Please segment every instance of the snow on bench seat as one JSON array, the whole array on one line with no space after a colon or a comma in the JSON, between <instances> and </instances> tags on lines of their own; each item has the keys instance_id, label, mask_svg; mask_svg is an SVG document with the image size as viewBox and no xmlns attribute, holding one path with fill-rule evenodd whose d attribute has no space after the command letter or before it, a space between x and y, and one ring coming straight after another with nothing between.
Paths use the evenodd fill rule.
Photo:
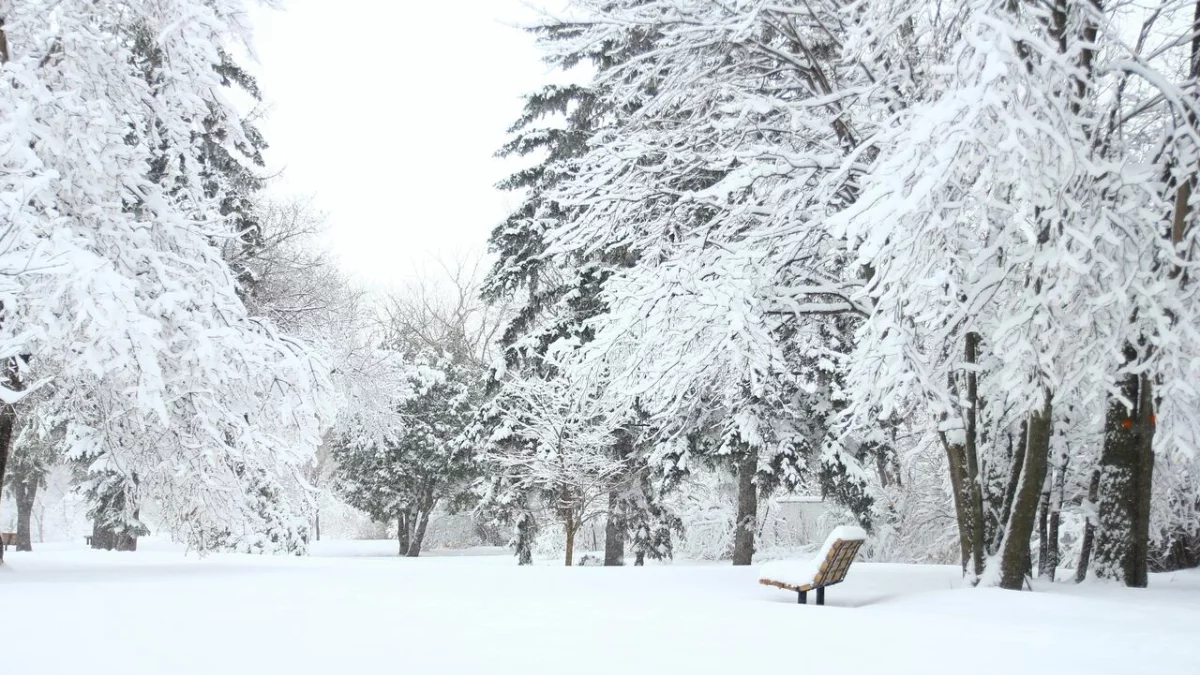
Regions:
<instances>
[{"instance_id":1,"label":"snow on bench seat","mask_svg":"<svg viewBox=\"0 0 1200 675\"><path fill-rule=\"evenodd\" d=\"M763 566L760 571L760 583L799 592L799 603L806 604L806 592L814 589L818 590L817 605L824 605L824 588L838 583L844 580L850 566L866 538L866 532L857 526L839 526L832 531L817 554L811 560L797 561L774 561Z\"/></svg>"}]
</instances>

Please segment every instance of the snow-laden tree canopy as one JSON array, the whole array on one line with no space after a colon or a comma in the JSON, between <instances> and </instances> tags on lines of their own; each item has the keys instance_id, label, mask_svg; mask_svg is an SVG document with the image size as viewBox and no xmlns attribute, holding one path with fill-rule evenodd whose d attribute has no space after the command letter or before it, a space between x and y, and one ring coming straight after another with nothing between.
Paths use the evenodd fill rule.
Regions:
<instances>
[{"instance_id":1,"label":"snow-laden tree canopy","mask_svg":"<svg viewBox=\"0 0 1200 675\"><path fill-rule=\"evenodd\" d=\"M213 183L212 143L219 143L229 158L250 167L253 140L245 136L223 74L228 49L240 49L248 38L245 8L238 0L187 0L104 2L50 0L4 3L5 62L0 70L0 206L4 247L0 252L0 357L13 360L22 372L1 385L8 400L35 378L54 381L70 456L88 461L91 471L116 473L139 498L157 502L174 532L200 549L267 538L270 544L289 548L303 519L296 520L307 497L297 470L319 442L322 426L332 414L328 366L314 359L304 345L278 332L269 320L251 316L239 296L238 283L222 255L222 244L242 236L232 217L222 213L222 193ZM221 134L208 133L220 120Z\"/></svg>"},{"instance_id":2,"label":"snow-laden tree canopy","mask_svg":"<svg viewBox=\"0 0 1200 675\"><path fill-rule=\"evenodd\" d=\"M568 67L588 58L598 66L579 85L531 96L530 109L565 116L566 126L529 129L531 114L519 120L511 150L549 149L542 163L511 181L531 190L525 203L492 238L501 258L494 276L500 289L525 286L531 299L525 322L514 325L513 346L528 348L569 342L557 369L579 380L607 383L642 406L659 432L730 454L772 460L755 484L804 483L819 466L820 483L859 516L898 530L913 527L900 519L934 511L897 498L902 472L940 454L953 508L964 567L981 576L990 558L996 582L1020 588L1030 538L1042 541L1039 564L1052 572L1057 559L1059 508L1075 503L1084 526L1074 542L1095 541L1100 573L1144 585L1151 519L1160 547L1191 526L1199 506L1182 486L1193 473L1198 425L1195 354L1200 353L1195 283L1197 98L1200 63L1196 3L974 0L953 3L730 0L577 0L566 18L540 29L549 62ZM567 331L539 330L566 315L585 296L590 304ZM1078 543L1079 569L1086 568L1092 544Z\"/></svg>"}]
</instances>

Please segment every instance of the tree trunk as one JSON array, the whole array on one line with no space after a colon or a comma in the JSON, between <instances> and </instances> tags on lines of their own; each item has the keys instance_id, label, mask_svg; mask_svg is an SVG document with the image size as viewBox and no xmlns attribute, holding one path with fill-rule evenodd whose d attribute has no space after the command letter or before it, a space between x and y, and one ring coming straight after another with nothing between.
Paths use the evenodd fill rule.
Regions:
<instances>
[{"instance_id":1,"label":"tree trunk","mask_svg":"<svg viewBox=\"0 0 1200 675\"><path fill-rule=\"evenodd\" d=\"M958 527L960 550L960 561L964 576L968 573L971 557L971 543L969 510L965 502L964 495L965 472L962 445L951 444L945 434L940 434L943 447L946 452L950 477L951 489L956 516L956 522Z\"/></svg>"},{"instance_id":2,"label":"tree trunk","mask_svg":"<svg viewBox=\"0 0 1200 675\"><path fill-rule=\"evenodd\" d=\"M416 519L416 523L406 554L407 557L419 557L433 506L433 504L420 510L419 515Z\"/></svg>"},{"instance_id":3,"label":"tree trunk","mask_svg":"<svg viewBox=\"0 0 1200 675\"><path fill-rule=\"evenodd\" d=\"M526 512L521 515L517 525L517 530L516 551L519 565L523 566L532 564L532 550L533 540L536 535L537 529L537 524L531 513Z\"/></svg>"},{"instance_id":4,"label":"tree trunk","mask_svg":"<svg viewBox=\"0 0 1200 675\"><path fill-rule=\"evenodd\" d=\"M1038 578L1047 576L1051 573L1046 566L1049 559L1049 545L1048 528L1053 476L1047 471L1040 496L1039 503L1037 528L1039 544L1038 569Z\"/></svg>"},{"instance_id":5,"label":"tree trunk","mask_svg":"<svg viewBox=\"0 0 1200 675\"><path fill-rule=\"evenodd\" d=\"M608 495L608 515L605 530L605 553L604 566L624 566L625 542L625 527L620 511L620 494L615 490L611 490Z\"/></svg>"},{"instance_id":6,"label":"tree trunk","mask_svg":"<svg viewBox=\"0 0 1200 675\"><path fill-rule=\"evenodd\" d=\"M3 492L2 490L7 468L7 463L12 444L14 427L16 419L16 412L13 405L0 405L0 503L2 503ZM4 556L4 546L0 546L0 564L3 564ZM16 377L10 373L9 382L16 382ZM10 364L9 369L13 367L10 360L5 362ZM0 31L1 37L4 31Z\"/></svg>"},{"instance_id":7,"label":"tree trunk","mask_svg":"<svg viewBox=\"0 0 1200 675\"><path fill-rule=\"evenodd\" d=\"M1151 387L1148 377L1131 373L1121 381L1122 395L1134 404L1131 411L1120 399L1110 398L1105 425L1105 436L1100 465L1098 535L1094 553L1096 575L1107 578L1120 579L1129 587L1144 587L1148 585L1149 521L1150 492L1153 466L1152 446L1154 427ZM1126 345L1126 361L1131 364L1138 356L1132 345Z\"/></svg>"},{"instance_id":8,"label":"tree trunk","mask_svg":"<svg viewBox=\"0 0 1200 675\"><path fill-rule=\"evenodd\" d=\"M1090 481L1085 509L1085 524L1081 542L1080 558L1076 568L1075 582L1080 583L1086 579L1094 546L1094 542L1097 519L1097 504L1100 480L1100 470L1093 471Z\"/></svg>"},{"instance_id":9,"label":"tree trunk","mask_svg":"<svg viewBox=\"0 0 1200 675\"><path fill-rule=\"evenodd\" d=\"M1009 479L1006 486L1003 502L999 519L999 524L993 544L993 553L998 552L1002 546L1005 529L1008 523L1019 486L1025 459L1028 442L1028 421L1021 423L1016 452L1011 458Z\"/></svg>"},{"instance_id":10,"label":"tree trunk","mask_svg":"<svg viewBox=\"0 0 1200 675\"><path fill-rule=\"evenodd\" d=\"M32 551L31 519L38 488L37 480L27 480L15 486L14 493L17 509L17 532L16 551Z\"/></svg>"},{"instance_id":11,"label":"tree trunk","mask_svg":"<svg viewBox=\"0 0 1200 675\"><path fill-rule=\"evenodd\" d=\"M573 566L575 537L577 529L575 521L573 509L565 509L564 527L566 540L565 566Z\"/></svg>"},{"instance_id":12,"label":"tree trunk","mask_svg":"<svg viewBox=\"0 0 1200 675\"><path fill-rule=\"evenodd\" d=\"M1055 581L1057 569L1061 559L1060 542L1061 509L1065 496L1065 489L1066 475L1069 463L1069 456L1064 450L1056 463L1053 486L1050 498L1050 510L1047 537L1049 543L1045 551L1048 576L1051 581Z\"/></svg>"},{"instance_id":13,"label":"tree trunk","mask_svg":"<svg viewBox=\"0 0 1200 675\"><path fill-rule=\"evenodd\" d=\"M1001 551L1000 570L1000 587L1012 590L1021 590L1029 564L1029 546L1037 515L1040 491L1045 479L1047 468L1052 422L1052 405L1047 391L1042 411L1031 416L1028 423L1028 438L1021 475L1011 514L1006 527Z\"/></svg>"},{"instance_id":14,"label":"tree trunk","mask_svg":"<svg viewBox=\"0 0 1200 675\"><path fill-rule=\"evenodd\" d=\"M977 375L973 366L977 363L980 337L977 333L971 332L966 335L966 361L971 367L967 372L967 393L968 401L965 446L967 476L969 492L971 554L975 577L978 579L984 572L984 559L985 531L981 476L978 458L978 437L977 414L980 403L978 394Z\"/></svg>"},{"instance_id":15,"label":"tree trunk","mask_svg":"<svg viewBox=\"0 0 1200 675\"><path fill-rule=\"evenodd\" d=\"M754 542L758 503L757 487L755 479L758 463L758 454L755 448L743 447L744 456L738 461L738 492L736 525L734 541L733 565L751 565L754 553Z\"/></svg>"},{"instance_id":16,"label":"tree trunk","mask_svg":"<svg viewBox=\"0 0 1200 675\"><path fill-rule=\"evenodd\" d=\"M410 519L407 512L402 512L397 518L398 551L398 555L402 556L406 555L410 547L410 533L409 529L410 525Z\"/></svg>"}]
</instances>

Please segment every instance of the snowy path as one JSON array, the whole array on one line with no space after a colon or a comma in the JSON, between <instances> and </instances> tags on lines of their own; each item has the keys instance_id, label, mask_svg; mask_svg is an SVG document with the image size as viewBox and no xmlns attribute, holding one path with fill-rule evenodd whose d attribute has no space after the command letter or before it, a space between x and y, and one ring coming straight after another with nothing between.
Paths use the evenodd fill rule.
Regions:
<instances>
[{"instance_id":1,"label":"snowy path","mask_svg":"<svg viewBox=\"0 0 1200 675\"><path fill-rule=\"evenodd\" d=\"M797 606L792 594L755 585L755 570L718 565L679 565L616 569L539 566L519 569L508 555L427 557L415 560L370 556L391 551L381 544L372 547L325 547L306 560L223 555L198 562L168 551L118 554L48 548L32 554L11 554L9 569L0 570L0 638L6 646L2 673L162 675L286 673L290 675L396 672L575 674L606 672L660 674L795 672L940 674L1039 673L1200 673L1200 573L1157 576L1151 589L1140 592L1105 586L1058 586L1053 592L1029 593L961 589L954 568L856 564L844 585L829 590L828 607Z\"/></svg>"}]
</instances>

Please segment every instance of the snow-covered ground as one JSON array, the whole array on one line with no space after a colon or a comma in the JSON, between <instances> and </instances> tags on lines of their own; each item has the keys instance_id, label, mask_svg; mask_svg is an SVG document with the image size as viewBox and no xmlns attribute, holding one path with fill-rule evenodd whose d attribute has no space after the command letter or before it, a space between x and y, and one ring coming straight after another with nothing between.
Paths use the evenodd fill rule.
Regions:
<instances>
[{"instance_id":1,"label":"snow-covered ground","mask_svg":"<svg viewBox=\"0 0 1200 675\"><path fill-rule=\"evenodd\" d=\"M794 594L756 585L756 569L714 564L674 564L641 568L559 567L549 563L520 569L504 550L437 552L419 559L395 558L392 542L325 542L305 559L224 555L198 560L149 541L137 554L93 552L78 545L47 545L33 553L8 553L8 567L0 570L0 640L5 646L0 672L28 675L352 674L389 672L554 675L597 673L648 674L871 673L941 674L1200 673L1200 572L1154 576L1151 589L1137 591L1101 584L1040 586L1035 594L963 588L955 568L856 563L844 584L829 589L826 607L796 605Z\"/></svg>"}]
</instances>

